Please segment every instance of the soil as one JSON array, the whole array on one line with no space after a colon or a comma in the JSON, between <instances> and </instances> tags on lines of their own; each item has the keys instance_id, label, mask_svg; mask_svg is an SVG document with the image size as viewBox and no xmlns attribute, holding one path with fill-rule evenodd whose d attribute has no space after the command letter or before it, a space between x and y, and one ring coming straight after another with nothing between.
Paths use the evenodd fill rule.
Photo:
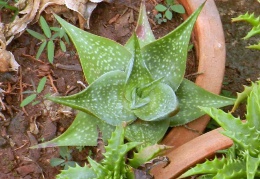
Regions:
<instances>
[{"instance_id":1,"label":"soil","mask_svg":"<svg viewBox=\"0 0 260 179\"><path fill-rule=\"evenodd\" d=\"M24 108L20 108L20 103L28 94L22 93L25 91L33 91L35 86L43 76L49 77L43 92L39 98L40 101L46 93L65 95L70 95L81 91L84 87L79 82L85 83L79 63L77 53L72 45L67 47L67 51L64 53L57 47L55 51L55 55L54 64L48 64L47 55L45 51L41 56L39 61L34 59L39 47L38 41L27 33L23 33L20 37L14 40L8 48L14 55L17 62L21 65L18 74L6 73L0 75L1 88L6 91L2 97L3 102L5 106L0 107L0 178L13 179L21 179L42 178L53 179L63 167L54 167L50 166L50 158L59 157L58 148L35 149L29 149L29 147L54 138L66 130L73 120L75 115L75 111L53 103L42 102L34 106L29 105ZM260 15L259 4L252 5L257 0L218 0L216 3L220 12L225 32L227 49L227 58L226 73L223 86L223 89L228 90L234 95L236 91L242 91L242 84L247 85L251 80L254 81L259 77L260 59L260 52L251 50L244 48L247 44L254 42L255 43L260 40L256 38L249 41L240 40L249 29L248 25L239 23L231 24L230 19L239 15L247 11L253 11ZM100 3L91 16L90 27L89 32L112 39L122 44L129 38L135 26L137 18L139 6L139 0L130 0L122 1L118 0L111 4L105 3ZM173 20L161 25L156 25L154 21L154 16L153 12L155 0L147 0L146 5L153 31L157 38L161 37L176 27L182 21L181 17L175 14ZM75 148L71 148L72 152L73 160L82 165L88 153L89 149L85 148L81 151ZM186 73L189 74L196 72L196 61L193 50L189 54L188 64L189 68ZM39 24L29 25L29 28L40 32ZM119 14L121 18L115 19ZM50 19L47 23L53 23ZM244 113L243 108L241 113Z\"/></svg>"}]
</instances>

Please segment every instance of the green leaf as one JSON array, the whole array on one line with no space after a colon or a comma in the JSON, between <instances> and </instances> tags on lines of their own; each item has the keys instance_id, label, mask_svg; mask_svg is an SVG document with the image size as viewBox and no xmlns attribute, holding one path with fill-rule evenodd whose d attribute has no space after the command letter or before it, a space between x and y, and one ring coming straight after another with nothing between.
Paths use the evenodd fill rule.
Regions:
<instances>
[{"instance_id":1,"label":"green leaf","mask_svg":"<svg viewBox=\"0 0 260 179\"><path fill-rule=\"evenodd\" d=\"M32 106L39 104L41 101L37 101L39 100L32 102Z\"/></svg>"},{"instance_id":2,"label":"green leaf","mask_svg":"<svg viewBox=\"0 0 260 179\"><path fill-rule=\"evenodd\" d=\"M125 108L125 101L123 93L124 91L124 87L126 76L125 72L119 71L113 71L107 73L103 75L99 78L93 83L81 92L71 96L63 97L47 97L52 101L80 110L84 112L92 114L96 116L111 125L116 125L120 124L124 121L129 122L135 120L136 116L130 111Z\"/></svg>"},{"instance_id":3,"label":"green leaf","mask_svg":"<svg viewBox=\"0 0 260 179\"><path fill-rule=\"evenodd\" d=\"M165 5L159 4L155 6L155 9L160 12L163 12L167 10L167 7L163 6Z\"/></svg>"},{"instance_id":4,"label":"green leaf","mask_svg":"<svg viewBox=\"0 0 260 179\"><path fill-rule=\"evenodd\" d=\"M156 40L150 26L146 12L146 10L145 3L142 2L140 7L138 21L137 20L137 25L135 29L135 32L138 38L139 43L141 48L146 45ZM130 53L131 52L135 49L131 49L133 48L132 42L133 44L134 33L130 38L125 45L126 48L129 49Z\"/></svg>"},{"instance_id":5,"label":"green leaf","mask_svg":"<svg viewBox=\"0 0 260 179\"><path fill-rule=\"evenodd\" d=\"M38 50L36 55L36 59L40 59L39 58L47 44L47 41L43 41Z\"/></svg>"},{"instance_id":6,"label":"green leaf","mask_svg":"<svg viewBox=\"0 0 260 179\"><path fill-rule=\"evenodd\" d=\"M27 97L21 102L20 107L23 107L27 105L33 101L36 97L36 94L33 94Z\"/></svg>"},{"instance_id":7,"label":"green leaf","mask_svg":"<svg viewBox=\"0 0 260 179\"><path fill-rule=\"evenodd\" d=\"M166 150L172 148L170 147L165 145L161 145L155 144L150 146L149 146L142 149L137 153L134 153L134 157L131 159L129 159L129 165L133 167L133 168L137 168L145 163L158 156Z\"/></svg>"},{"instance_id":8,"label":"green leaf","mask_svg":"<svg viewBox=\"0 0 260 179\"><path fill-rule=\"evenodd\" d=\"M60 31L59 37L62 38L65 34L66 33L64 29L65 28L60 28L60 29L59 33Z\"/></svg>"},{"instance_id":9,"label":"green leaf","mask_svg":"<svg viewBox=\"0 0 260 179\"><path fill-rule=\"evenodd\" d=\"M43 91L41 90L43 90L47 80L47 77L43 77L40 81L37 87L37 88L36 92L39 93Z\"/></svg>"},{"instance_id":10,"label":"green leaf","mask_svg":"<svg viewBox=\"0 0 260 179\"><path fill-rule=\"evenodd\" d=\"M177 91L176 94L177 98L178 96L179 103L179 107L180 111L174 116L170 118L170 125L172 126L176 126L185 124L205 114L206 113L202 111L197 107L201 106L216 107L216 108L225 106L230 105L234 103L235 99L223 97L209 92L198 86L192 82L188 80L184 79L181 85Z\"/></svg>"},{"instance_id":11,"label":"green leaf","mask_svg":"<svg viewBox=\"0 0 260 179\"><path fill-rule=\"evenodd\" d=\"M30 148L43 148L47 147L64 146L96 146L97 144L98 133L97 126L98 126L101 131L103 135L103 140L106 142L110 137L112 132L114 131L115 127L112 126L107 124L101 120L91 115L81 112L79 112L73 122L67 130L62 134L56 138L50 141L36 145Z\"/></svg>"},{"instance_id":12,"label":"green leaf","mask_svg":"<svg viewBox=\"0 0 260 179\"><path fill-rule=\"evenodd\" d=\"M26 29L27 32L34 37L42 41L46 40L46 37L43 35L39 33L29 29Z\"/></svg>"},{"instance_id":13,"label":"green leaf","mask_svg":"<svg viewBox=\"0 0 260 179\"><path fill-rule=\"evenodd\" d=\"M134 34L133 38L133 42L135 42L131 45L134 45L133 49L133 58L130 65L129 66L127 74L126 83L126 98L129 100L133 90L136 88L139 88L153 81L144 61L142 57L141 52L140 46L136 35Z\"/></svg>"},{"instance_id":14,"label":"green leaf","mask_svg":"<svg viewBox=\"0 0 260 179\"><path fill-rule=\"evenodd\" d=\"M204 111L214 119L225 131L221 132L230 138L243 150L248 150L250 153L250 155L255 156L259 153L260 149L259 140L259 135L255 127L250 127L248 123L244 123L238 118L233 117L230 113L226 113L219 109L204 107L200 108Z\"/></svg>"},{"instance_id":15,"label":"green leaf","mask_svg":"<svg viewBox=\"0 0 260 179\"><path fill-rule=\"evenodd\" d=\"M246 161L246 167L247 179L253 179L257 176L255 176L257 171L259 171L258 166L259 168L260 162L260 154L258 154L258 156L256 158L251 156L248 152L247 150Z\"/></svg>"},{"instance_id":16,"label":"green leaf","mask_svg":"<svg viewBox=\"0 0 260 179\"><path fill-rule=\"evenodd\" d=\"M247 111L246 118L250 127L255 128L260 131L260 83L259 81L255 83L253 83L251 88L252 90L248 98L247 103L247 108L246 106ZM247 89L246 87L245 89Z\"/></svg>"},{"instance_id":17,"label":"green leaf","mask_svg":"<svg viewBox=\"0 0 260 179\"><path fill-rule=\"evenodd\" d=\"M66 146L63 146L59 147L59 152L60 156L64 159L69 160L71 159L70 151L68 147Z\"/></svg>"},{"instance_id":18,"label":"green leaf","mask_svg":"<svg viewBox=\"0 0 260 179\"><path fill-rule=\"evenodd\" d=\"M105 73L110 71L119 70L125 70L126 67L131 58L131 54L126 48L115 42L109 39L102 37L97 36L84 31L70 24L56 15L55 16L56 18L65 30L72 40L76 48L79 55L83 71L86 79L89 84L93 83L96 79Z\"/></svg>"},{"instance_id":19,"label":"green leaf","mask_svg":"<svg viewBox=\"0 0 260 179\"><path fill-rule=\"evenodd\" d=\"M233 107L231 111L232 114L236 109L237 109L240 104L241 103L245 101L251 92L252 91L252 87L244 86L244 91L241 93L237 93L237 97Z\"/></svg>"},{"instance_id":20,"label":"green leaf","mask_svg":"<svg viewBox=\"0 0 260 179\"><path fill-rule=\"evenodd\" d=\"M168 8L165 13L165 17L169 20L171 20L173 15L172 14L172 13Z\"/></svg>"},{"instance_id":21,"label":"green leaf","mask_svg":"<svg viewBox=\"0 0 260 179\"><path fill-rule=\"evenodd\" d=\"M208 160L202 164L198 164L194 167L187 171L179 177L181 178L185 178L193 175L204 174L213 174L213 176L217 174L218 170L222 169L225 165L227 161L227 159L223 157L220 159L219 160L216 156L214 159L215 160Z\"/></svg>"},{"instance_id":22,"label":"green leaf","mask_svg":"<svg viewBox=\"0 0 260 179\"><path fill-rule=\"evenodd\" d=\"M260 34L260 22L258 26L254 26L247 34L243 39L247 39L251 38L251 37L256 35L259 34Z\"/></svg>"},{"instance_id":23,"label":"green leaf","mask_svg":"<svg viewBox=\"0 0 260 179\"><path fill-rule=\"evenodd\" d=\"M188 46L190 39L192 28L203 6L202 4L188 19L173 31L167 35L162 38L155 41L143 47L142 50L143 58L149 70L152 75L153 79L158 79L163 77L163 82L167 84L172 87L175 92L183 80L186 67L186 62L187 56Z\"/></svg>"},{"instance_id":24,"label":"green leaf","mask_svg":"<svg viewBox=\"0 0 260 179\"><path fill-rule=\"evenodd\" d=\"M66 47L65 43L61 40L60 41L60 47L63 52L66 52Z\"/></svg>"},{"instance_id":25,"label":"green leaf","mask_svg":"<svg viewBox=\"0 0 260 179\"><path fill-rule=\"evenodd\" d=\"M54 43L51 39L49 42L48 40L47 49L47 53L48 59L50 63L53 63L54 56L54 52L55 46L54 48Z\"/></svg>"},{"instance_id":26,"label":"green leaf","mask_svg":"<svg viewBox=\"0 0 260 179\"><path fill-rule=\"evenodd\" d=\"M59 165L67 161L63 160L65 159L57 158L51 158L50 163L51 166L54 167Z\"/></svg>"},{"instance_id":27,"label":"green leaf","mask_svg":"<svg viewBox=\"0 0 260 179\"><path fill-rule=\"evenodd\" d=\"M260 23L260 19L259 17L255 17L254 14L254 13L249 14L248 12L246 13L241 15L235 18L232 18L232 22L244 21L251 24L253 26L258 26Z\"/></svg>"},{"instance_id":28,"label":"green leaf","mask_svg":"<svg viewBox=\"0 0 260 179\"><path fill-rule=\"evenodd\" d=\"M260 41L258 44L250 45L245 48L253 49L260 50Z\"/></svg>"},{"instance_id":29,"label":"green leaf","mask_svg":"<svg viewBox=\"0 0 260 179\"><path fill-rule=\"evenodd\" d=\"M69 167L68 170L62 170L61 173L56 176L56 179L87 179L85 178L89 179L93 179L96 178L96 175L92 169L91 169L86 165L83 167L82 167L77 164L76 163L76 167Z\"/></svg>"},{"instance_id":30,"label":"green leaf","mask_svg":"<svg viewBox=\"0 0 260 179\"><path fill-rule=\"evenodd\" d=\"M149 122L138 120L126 127L126 132L125 136L127 140L132 141L143 142L142 147L144 147L155 144L162 139L166 132L169 126L169 122L168 120L158 121Z\"/></svg>"},{"instance_id":31,"label":"green leaf","mask_svg":"<svg viewBox=\"0 0 260 179\"><path fill-rule=\"evenodd\" d=\"M172 5L174 2L174 0L166 0L166 4L168 5Z\"/></svg>"},{"instance_id":32,"label":"green leaf","mask_svg":"<svg viewBox=\"0 0 260 179\"><path fill-rule=\"evenodd\" d=\"M50 30L57 32L60 32L61 30L61 28L57 27L50 27Z\"/></svg>"},{"instance_id":33,"label":"green leaf","mask_svg":"<svg viewBox=\"0 0 260 179\"><path fill-rule=\"evenodd\" d=\"M50 38L51 37L51 33L50 28L45 19L41 16L40 19L40 25L43 31L46 36L46 37Z\"/></svg>"},{"instance_id":34,"label":"green leaf","mask_svg":"<svg viewBox=\"0 0 260 179\"><path fill-rule=\"evenodd\" d=\"M185 13L185 10L183 6L179 4L174 5L170 6L170 7L173 11L178 13L183 14Z\"/></svg>"},{"instance_id":35,"label":"green leaf","mask_svg":"<svg viewBox=\"0 0 260 179\"><path fill-rule=\"evenodd\" d=\"M59 37L60 33L61 32L57 32L53 34L49 40L49 41L53 41L54 40L58 37Z\"/></svg>"},{"instance_id":36,"label":"green leaf","mask_svg":"<svg viewBox=\"0 0 260 179\"><path fill-rule=\"evenodd\" d=\"M178 111L178 101L176 96L173 90L168 85L161 83L155 87L149 94L150 102L146 105L140 108L133 110L136 116L145 121L156 121L164 119L173 115Z\"/></svg>"}]
</instances>

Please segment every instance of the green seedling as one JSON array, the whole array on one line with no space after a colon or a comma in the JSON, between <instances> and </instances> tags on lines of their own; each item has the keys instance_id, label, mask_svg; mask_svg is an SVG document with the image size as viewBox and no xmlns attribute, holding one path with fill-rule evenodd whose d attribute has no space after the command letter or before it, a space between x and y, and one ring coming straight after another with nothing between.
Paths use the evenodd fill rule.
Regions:
<instances>
[{"instance_id":1,"label":"green seedling","mask_svg":"<svg viewBox=\"0 0 260 179\"><path fill-rule=\"evenodd\" d=\"M74 167L69 167L68 170L64 170L55 178L60 179L78 179L82 178L87 179L92 179L96 178L101 179L105 178L124 179L134 179L138 170L139 174L140 172L137 167L140 167L149 161L169 147L162 145L155 145L142 149L139 153L134 153L133 158L126 160L127 153L131 150L142 143L138 142L129 142L125 144L124 143L125 129L122 125L118 125L112 134L110 139L108 140L108 144L105 148L105 153L103 153L104 159L99 163L89 157L88 156L88 161L90 166L85 165L84 167L77 165ZM149 175L144 170L142 175Z\"/></svg>"},{"instance_id":2,"label":"green seedling","mask_svg":"<svg viewBox=\"0 0 260 179\"><path fill-rule=\"evenodd\" d=\"M71 161L72 158L71 153L72 151L67 147L59 147L59 153L61 157L62 158L52 158L50 161L51 166L55 167L56 166L60 166L64 167L64 170L66 170L70 167L76 167L77 163L75 161Z\"/></svg>"},{"instance_id":3,"label":"green seedling","mask_svg":"<svg viewBox=\"0 0 260 179\"><path fill-rule=\"evenodd\" d=\"M164 22L167 22L167 20L172 20L173 15L173 11L174 12L182 14L186 12L185 11L184 7L180 4L176 4L174 0L166 0L166 5L160 4L156 5L155 8L159 13L155 16L155 19L158 24L160 24Z\"/></svg>"},{"instance_id":4,"label":"green seedling","mask_svg":"<svg viewBox=\"0 0 260 179\"><path fill-rule=\"evenodd\" d=\"M3 8L8 9L14 12L12 16L12 22L18 14L19 13L19 9L16 7L9 5L7 0L6 1L0 0L0 12Z\"/></svg>"},{"instance_id":5,"label":"green seedling","mask_svg":"<svg viewBox=\"0 0 260 179\"><path fill-rule=\"evenodd\" d=\"M37 87L37 90L36 88L33 81L32 82L33 87L34 91L26 91L22 93L27 94L31 94L23 100L20 105L20 107L23 107L31 103L33 104L31 105L35 105L41 102L38 100L36 100L37 96L38 95L42 92L46 83L47 79L46 77L43 77L40 81Z\"/></svg>"},{"instance_id":6,"label":"green seedling","mask_svg":"<svg viewBox=\"0 0 260 179\"><path fill-rule=\"evenodd\" d=\"M232 22L244 21L245 22L249 23L252 27L252 28L243 39L248 39L256 35L259 35L260 33L260 16L256 17L255 17L254 13L250 14L248 12L235 18L232 18ZM254 44L254 45L247 46L247 48L260 50L260 41L258 44Z\"/></svg>"},{"instance_id":7,"label":"green seedling","mask_svg":"<svg viewBox=\"0 0 260 179\"><path fill-rule=\"evenodd\" d=\"M53 63L54 57L55 45L54 41L59 41L59 45L60 47L63 52L66 52L66 46L64 40L63 42L63 38L65 40L67 44L70 44L69 39L64 29L64 28L53 27L49 27L49 26L44 18L41 15L40 20L40 24L41 28L43 31L44 35L32 30L28 29L26 29L29 34L38 39L41 41L41 44L36 55L36 59L39 59L40 55L41 55L45 48L47 48L47 53L48 59L50 63Z\"/></svg>"},{"instance_id":8,"label":"green seedling","mask_svg":"<svg viewBox=\"0 0 260 179\"><path fill-rule=\"evenodd\" d=\"M93 146L97 145L97 138L98 134L96 129L98 125L104 137L104 142L108 139L115 127L123 122L129 123L126 128L126 133L125 137L130 141L141 142L143 147L149 145L155 144L162 139L168 128L179 125L183 125L205 114L198 106L206 105L213 107L220 107L233 104L235 100L213 94L199 87L192 82L184 78L186 66L187 54L192 28L199 14L203 7L203 4L180 26L161 39L155 40L154 36L148 22L144 5L142 4L136 30L126 44L123 46L109 39L94 35L78 28L68 23L56 15L56 17L68 34L76 47L81 63L85 78L89 85L86 89L75 95L62 97L48 97L49 100L80 110L72 124L65 133L49 142L37 145L36 147L67 146Z\"/></svg>"},{"instance_id":9,"label":"green seedling","mask_svg":"<svg viewBox=\"0 0 260 179\"><path fill-rule=\"evenodd\" d=\"M233 117L231 113L226 113L219 109L206 107L200 108L205 111L209 115L223 128L222 134L225 135L233 140L233 146L225 151L226 155L220 159L216 158L213 160L209 160L202 164L199 164L182 175L181 178L188 177L194 175L202 175L201 178L211 178L209 179L228 178L232 179L243 178L252 179L260 177L260 111L260 107L259 103L260 99L260 82L256 82L250 87L245 88L245 91L241 93L237 99L236 103L238 104L247 98L247 107L246 122L242 122L241 119Z\"/></svg>"}]
</instances>

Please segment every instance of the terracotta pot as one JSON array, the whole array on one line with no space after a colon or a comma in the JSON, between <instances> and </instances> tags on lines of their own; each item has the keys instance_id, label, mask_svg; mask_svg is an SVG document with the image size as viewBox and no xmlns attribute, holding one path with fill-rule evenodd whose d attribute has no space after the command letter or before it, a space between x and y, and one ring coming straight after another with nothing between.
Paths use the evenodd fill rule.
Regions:
<instances>
[{"instance_id":1,"label":"terracotta pot","mask_svg":"<svg viewBox=\"0 0 260 179\"><path fill-rule=\"evenodd\" d=\"M213 130L202 135L188 142L168 153L168 157L170 158L171 162L167 167L163 168L157 168L152 172L155 174L155 178L161 179L176 178L187 170L191 167L195 166L195 164L199 163L204 162L206 158L209 158L213 157L216 153L216 151L226 149L230 147L233 143L231 139L221 134L219 131L224 130L220 128Z\"/></svg>"},{"instance_id":2,"label":"terracotta pot","mask_svg":"<svg viewBox=\"0 0 260 179\"><path fill-rule=\"evenodd\" d=\"M213 93L217 94L220 92L224 75L225 65L225 58L226 54L225 49L225 43L223 30L221 20L216 6L214 0L207 0L207 1L203 9L198 18L194 28L194 43L197 57L199 61L198 72L202 72L203 74L198 76L196 80L196 84ZM183 126L173 128L169 133L163 140L162 143L167 145L174 146L173 150L169 151L168 156L172 162L166 168L160 169L155 169L151 172L159 179L176 178L187 166L191 166L192 161L186 161L185 166L180 166L177 170L176 166L179 161L184 159L177 160L174 155L179 154L179 151L183 149L178 147L199 136L204 130L209 121L209 116L203 116L186 125L190 128L195 129L191 130L186 127L181 127ZM178 2L184 6L186 10L186 17L196 10L205 0L178 0ZM201 150L201 147L196 149L197 150ZM185 154L180 155L185 157ZM199 132L194 132L194 130L198 131Z\"/></svg>"}]
</instances>

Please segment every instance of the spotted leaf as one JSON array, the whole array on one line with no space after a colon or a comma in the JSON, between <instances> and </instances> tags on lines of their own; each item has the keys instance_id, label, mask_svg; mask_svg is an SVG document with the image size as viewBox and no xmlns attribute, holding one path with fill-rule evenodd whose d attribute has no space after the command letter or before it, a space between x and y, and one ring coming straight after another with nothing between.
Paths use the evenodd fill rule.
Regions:
<instances>
[{"instance_id":1,"label":"spotted leaf","mask_svg":"<svg viewBox=\"0 0 260 179\"><path fill-rule=\"evenodd\" d=\"M48 97L48 99L53 101L82 111L88 113L92 114L109 124L114 125L120 124L124 121L129 122L135 120L136 116L130 111L124 108L124 95L123 95L126 76L125 72L119 71L113 71L107 73L103 75L99 78L93 83L81 92L71 96L63 97Z\"/></svg>"},{"instance_id":2,"label":"spotted leaf","mask_svg":"<svg viewBox=\"0 0 260 179\"><path fill-rule=\"evenodd\" d=\"M92 115L86 114L88 113L79 112L73 122L70 126L63 134L56 138L50 141L33 146L32 148L41 148L59 146L96 146L97 144L98 133L97 126L102 132L103 136L103 140L106 141L110 138L112 132L114 131L115 127L108 124Z\"/></svg>"},{"instance_id":3,"label":"spotted leaf","mask_svg":"<svg viewBox=\"0 0 260 179\"><path fill-rule=\"evenodd\" d=\"M202 111L197 107L201 106L216 107L216 108L225 106L230 105L234 103L235 99L223 97L223 96L216 95L205 90L199 87L192 82L188 80L184 79L178 90L176 92L179 102L179 108L180 110L177 115L174 116L170 118L170 126L176 126L185 124L205 114L206 113Z\"/></svg>"},{"instance_id":4,"label":"spotted leaf","mask_svg":"<svg viewBox=\"0 0 260 179\"><path fill-rule=\"evenodd\" d=\"M143 142L142 147L143 147L155 144L162 139L162 138L166 132L169 126L169 120L157 121L148 122L140 120L138 120L136 121L130 125L127 126L125 136L129 141L132 141Z\"/></svg>"},{"instance_id":5,"label":"spotted leaf","mask_svg":"<svg viewBox=\"0 0 260 179\"><path fill-rule=\"evenodd\" d=\"M131 45L134 45L133 50L134 48L133 55L132 64L129 65L128 74L126 81L126 94L125 94L127 99L132 101L131 99L132 93L135 88L138 90L136 90L138 93L139 88L153 81L144 61L141 54L141 51L139 43L137 39L137 37L134 33L133 41L134 39L134 43Z\"/></svg>"},{"instance_id":6,"label":"spotted leaf","mask_svg":"<svg viewBox=\"0 0 260 179\"><path fill-rule=\"evenodd\" d=\"M143 59L144 59L147 66L154 79L158 79L163 77L163 82L169 85L176 91L183 79L186 67L186 63L188 47L193 26L203 6L202 5L183 23L173 31L167 35L162 38L150 43L142 48Z\"/></svg>"},{"instance_id":7,"label":"spotted leaf","mask_svg":"<svg viewBox=\"0 0 260 179\"><path fill-rule=\"evenodd\" d=\"M126 66L131 58L131 54L128 50L118 43L106 38L98 36L92 34L82 30L70 24L56 15L55 16L56 18L65 30L68 35L69 35L77 50L85 77L89 84L105 73L110 71L119 70L125 70Z\"/></svg>"},{"instance_id":8,"label":"spotted leaf","mask_svg":"<svg viewBox=\"0 0 260 179\"><path fill-rule=\"evenodd\" d=\"M148 23L148 18L146 14L146 10L145 3L142 2L140 8L139 15L136 28L135 27L135 32L138 38L139 42L141 48L146 45L156 40L150 26L149 21ZM134 33L130 38L124 46L132 52L133 50L133 46L132 44L134 40Z\"/></svg>"},{"instance_id":9,"label":"spotted leaf","mask_svg":"<svg viewBox=\"0 0 260 179\"><path fill-rule=\"evenodd\" d=\"M146 105L140 108L133 110L136 116L145 121L156 121L161 120L166 118L164 117L169 117L177 113L178 109L178 101L176 96L174 92L171 87L165 84L161 83L155 87L150 93L149 96L150 102Z\"/></svg>"}]
</instances>

